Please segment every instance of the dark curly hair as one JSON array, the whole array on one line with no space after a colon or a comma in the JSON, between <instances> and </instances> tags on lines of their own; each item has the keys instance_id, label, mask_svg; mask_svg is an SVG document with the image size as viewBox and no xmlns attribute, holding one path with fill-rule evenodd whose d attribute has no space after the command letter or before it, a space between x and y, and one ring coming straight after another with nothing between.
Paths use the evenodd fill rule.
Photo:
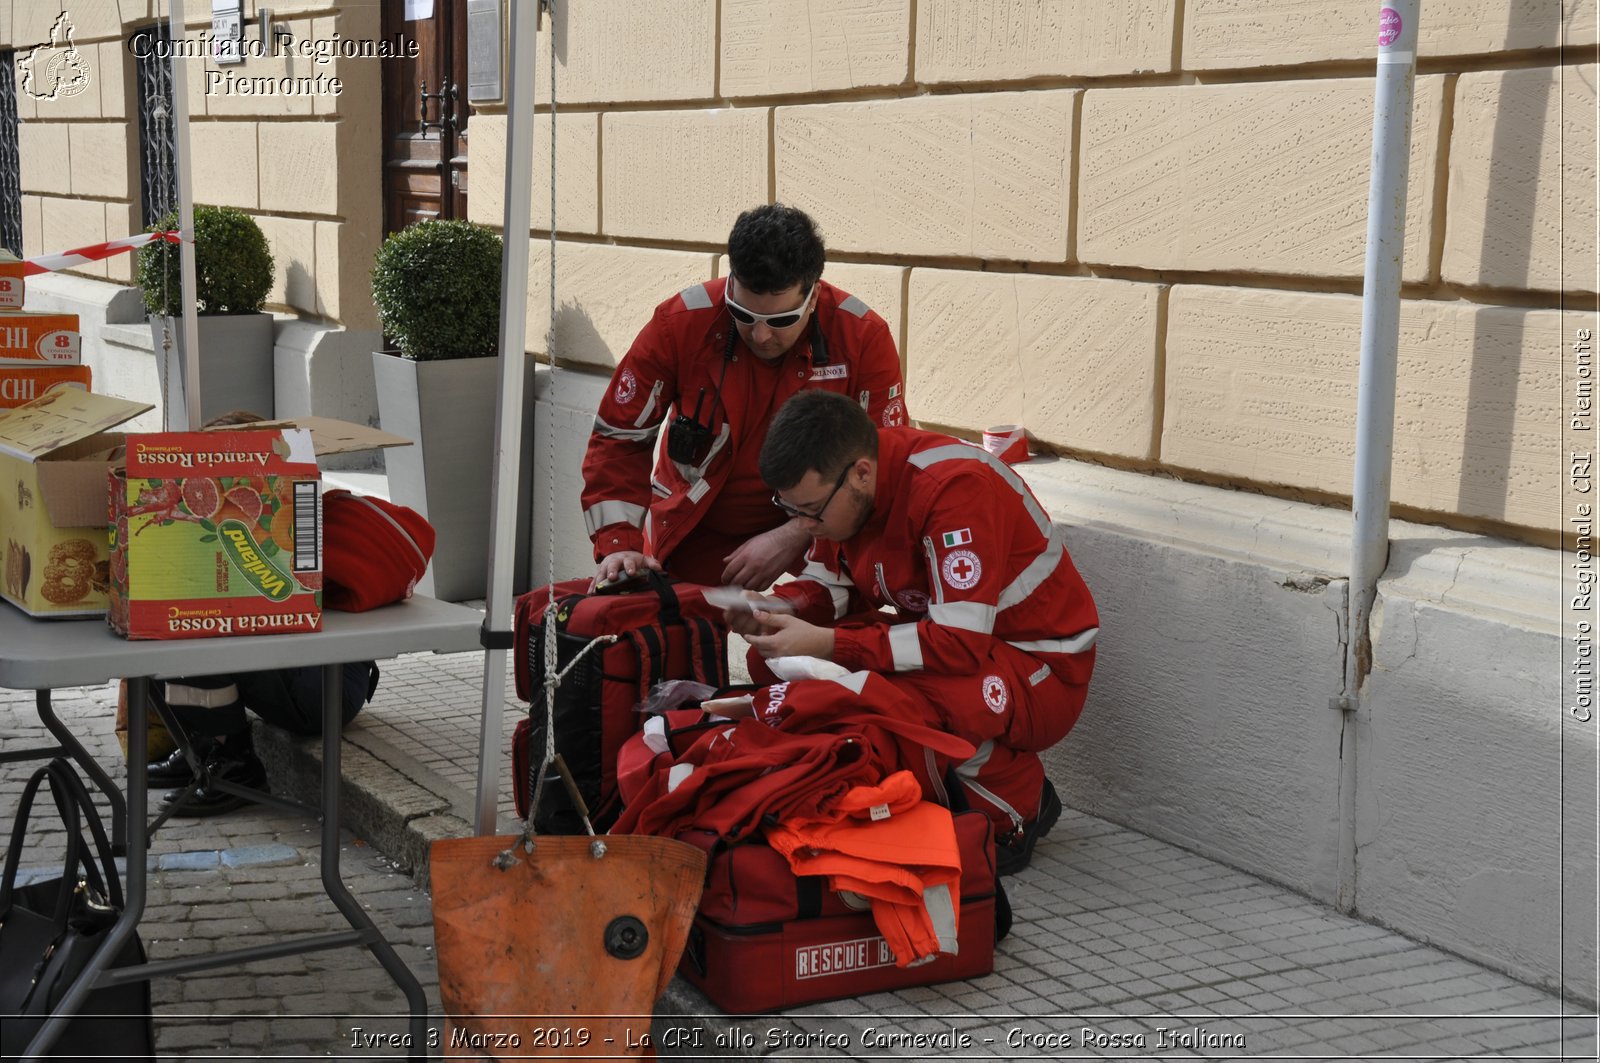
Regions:
<instances>
[{"instance_id":1,"label":"dark curly hair","mask_svg":"<svg viewBox=\"0 0 1600 1063\"><path fill-rule=\"evenodd\" d=\"M780 293L796 285L807 290L821 277L825 260L825 247L820 233L811 217L797 208L775 203L746 210L735 221L728 240L730 267L742 290L763 294Z\"/></svg>"},{"instance_id":2,"label":"dark curly hair","mask_svg":"<svg viewBox=\"0 0 1600 1063\"><path fill-rule=\"evenodd\" d=\"M844 468L864 456L876 458L878 453L878 431L871 419L858 403L843 395L821 390L806 390L796 394L784 403L773 420L759 455L759 470L765 483L776 490L787 490L795 486L811 470L827 479L837 476Z\"/></svg>"}]
</instances>

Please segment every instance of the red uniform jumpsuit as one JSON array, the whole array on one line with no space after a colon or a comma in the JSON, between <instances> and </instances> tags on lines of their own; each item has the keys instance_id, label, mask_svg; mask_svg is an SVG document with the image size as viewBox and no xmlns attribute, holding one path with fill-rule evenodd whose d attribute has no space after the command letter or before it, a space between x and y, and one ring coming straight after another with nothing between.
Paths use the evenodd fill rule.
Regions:
<instances>
[{"instance_id":1,"label":"red uniform jumpsuit","mask_svg":"<svg viewBox=\"0 0 1600 1063\"><path fill-rule=\"evenodd\" d=\"M812 623L837 624L833 660L846 668L886 673L893 682L921 693L938 711L946 728L979 748L959 769L978 806L988 811L1002 840L1036 814L1044 776L1038 753L1060 740L1079 719L1092 669L1098 624L1097 607L1049 518L1016 472L982 449L943 435L907 428L880 429L875 508L867 524L849 541L815 540L800 578L773 591L795 603L798 615ZM752 655L752 676L759 684L770 672ZM867 612L885 604L899 615Z\"/></svg>"},{"instance_id":2,"label":"red uniform jumpsuit","mask_svg":"<svg viewBox=\"0 0 1600 1063\"><path fill-rule=\"evenodd\" d=\"M770 421L786 399L804 388L824 388L858 399L877 425L907 424L900 365L894 342L883 319L858 298L820 280L815 318L824 342L817 346L812 325L775 367L765 364L740 343L723 301L725 278L691 287L661 303L617 368L598 410L583 466L582 506L596 561L617 550L643 551L663 562L674 575L694 582L720 584L724 557L750 538L785 522L760 477L756 461ZM663 447L650 473L658 428L681 413L696 416L710 430L711 442L704 458L695 465L672 462Z\"/></svg>"}]
</instances>

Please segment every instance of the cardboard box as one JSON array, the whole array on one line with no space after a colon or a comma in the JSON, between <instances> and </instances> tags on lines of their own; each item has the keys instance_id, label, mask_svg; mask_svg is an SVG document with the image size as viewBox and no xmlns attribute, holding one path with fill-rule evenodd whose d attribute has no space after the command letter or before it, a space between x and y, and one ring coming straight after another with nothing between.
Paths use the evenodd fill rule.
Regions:
<instances>
[{"instance_id":1,"label":"cardboard box","mask_svg":"<svg viewBox=\"0 0 1600 1063\"><path fill-rule=\"evenodd\" d=\"M78 314L17 312L0 313L0 365L78 364L82 361Z\"/></svg>"},{"instance_id":2,"label":"cardboard box","mask_svg":"<svg viewBox=\"0 0 1600 1063\"><path fill-rule=\"evenodd\" d=\"M86 365L59 365L35 363L29 366L0 366L0 410L11 409L32 401L57 388L70 387L86 392L92 390L91 368Z\"/></svg>"},{"instance_id":3,"label":"cardboard box","mask_svg":"<svg viewBox=\"0 0 1600 1063\"><path fill-rule=\"evenodd\" d=\"M0 595L31 615L43 617L99 616L106 609L107 545L106 477L119 457L124 435L108 430L150 409L150 405L63 388L16 409L0 412L0 561L3 565Z\"/></svg>"},{"instance_id":4,"label":"cardboard box","mask_svg":"<svg viewBox=\"0 0 1600 1063\"><path fill-rule=\"evenodd\" d=\"M171 639L314 631L321 627L322 550L320 477L310 431L294 428L247 430L234 427L198 432L129 434L125 468L108 476L112 524L108 622L129 639Z\"/></svg>"},{"instance_id":5,"label":"cardboard box","mask_svg":"<svg viewBox=\"0 0 1600 1063\"><path fill-rule=\"evenodd\" d=\"M23 307L25 295L24 262L0 248L0 309L19 310Z\"/></svg>"}]
</instances>

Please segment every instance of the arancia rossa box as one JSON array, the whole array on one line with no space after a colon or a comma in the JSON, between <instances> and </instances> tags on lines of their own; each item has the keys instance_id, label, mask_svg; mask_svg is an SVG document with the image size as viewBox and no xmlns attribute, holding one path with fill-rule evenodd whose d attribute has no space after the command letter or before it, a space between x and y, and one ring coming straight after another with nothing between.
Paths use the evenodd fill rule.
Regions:
<instances>
[{"instance_id":1,"label":"arancia rossa box","mask_svg":"<svg viewBox=\"0 0 1600 1063\"><path fill-rule=\"evenodd\" d=\"M315 631L321 626L322 552L319 475L309 430L281 428L266 430L128 434L125 470L110 474L111 555L108 621L114 629L132 639L170 639Z\"/></svg>"}]
</instances>

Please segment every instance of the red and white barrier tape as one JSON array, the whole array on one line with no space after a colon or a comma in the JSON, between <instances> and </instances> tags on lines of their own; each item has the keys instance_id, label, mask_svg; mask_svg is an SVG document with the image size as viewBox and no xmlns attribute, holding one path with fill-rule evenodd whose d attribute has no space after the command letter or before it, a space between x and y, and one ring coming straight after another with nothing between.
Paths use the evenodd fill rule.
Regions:
<instances>
[{"instance_id":1,"label":"red and white barrier tape","mask_svg":"<svg viewBox=\"0 0 1600 1063\"><path fill-rule=\"evenodd\" d=\"M1008 464L1015 464L1029 460L1030 455L1025 430L1020 425L1001 425L990 428L983 433L982 447Z\"/></svg>"},{"instance_id":2,"label":"red and white barrier tape","mask_svg":"<svg viewBox=\"0 0 1600 1063\"><path fill-rule=\"evenodd\" d=\"M25 260L23 275L29 276L72 268L87 263L105 259L117 254L144 246L157 240L165 240L172 243L180 243L179 232L148 233L36 257Z\"/></svg>"}]
</instances>

